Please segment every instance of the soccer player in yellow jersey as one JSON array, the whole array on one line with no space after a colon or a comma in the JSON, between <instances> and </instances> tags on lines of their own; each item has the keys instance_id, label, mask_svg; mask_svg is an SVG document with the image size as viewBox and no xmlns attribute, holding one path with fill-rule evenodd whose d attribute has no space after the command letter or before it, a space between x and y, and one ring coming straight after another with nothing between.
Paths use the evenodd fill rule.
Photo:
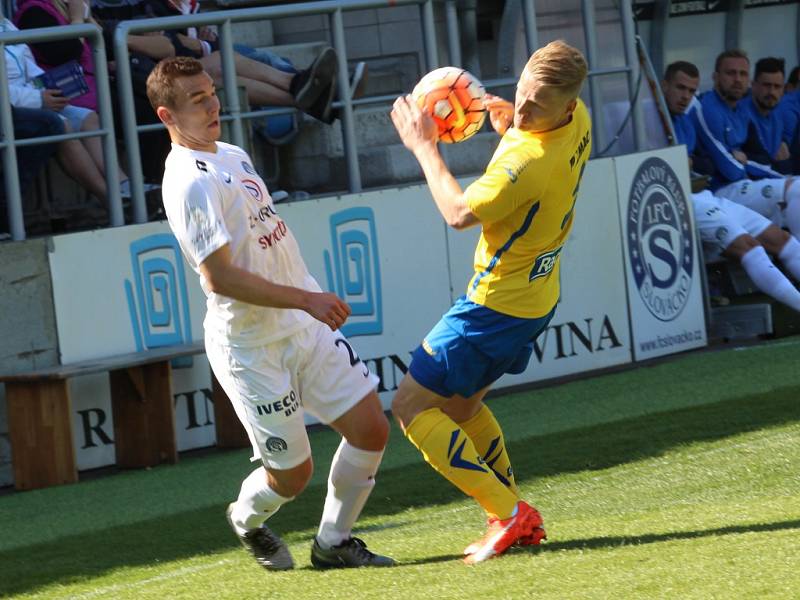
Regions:
<instances>
[{"instance_id":1,"label":"soccer player in yellow jersey","mask_svg":"<svg viewBox=\"0 0 800 600\"><path fill-rule=\"evenodd\" d=\"M538 544L545 536L541 514L520 498L499 424L482 400L493 382L505 373L521 373L532 355L533 342L552 319L559 296L560 254L572 227L578 188L591 147L589 114L578 96L588 68L580 51L559 40L539 49L529 59L517 85L515 104L487 94L486 104L493 127L503 137L484 174L463 192L438 152L436 127L430 115L420 110L410 96L397 98L391 117L402 140L421 165L437 207L450 227L460 229L480 224L482 231L474 258L475 272L465 293L441 319L414 352L411 363L393 401L392 410L407 437L438 472L480 504L488 515L487 535L465 549L467 563L477 563L500 554L513 544Z\"/></svg>"}]
</instances>

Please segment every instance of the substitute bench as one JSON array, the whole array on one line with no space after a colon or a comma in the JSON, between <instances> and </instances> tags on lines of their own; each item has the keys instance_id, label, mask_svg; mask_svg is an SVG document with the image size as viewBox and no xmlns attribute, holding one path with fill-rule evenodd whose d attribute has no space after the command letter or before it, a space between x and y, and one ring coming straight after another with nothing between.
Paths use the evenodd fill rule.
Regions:
<instances>
[{"instance_id":1,"label":"substitute bench","mask_svg":"<svg viewBox=\"0 0 800 600\"><path fill-rule=\"evenodd\" d=\"M117 466L124 468L138 468L177 462L178 458L175 431L175 411L173 397L171 359L205 353L202 342L154 349L112 357L0 376L5 385L15 487L24 490L76 482L78 478L72 430L72 414L68 380L74 377L105 372L109 373ZM218 447L243 447L248 445L247 438L226 396L212 374L214 415Z\"/></svg>"}]
</instances>

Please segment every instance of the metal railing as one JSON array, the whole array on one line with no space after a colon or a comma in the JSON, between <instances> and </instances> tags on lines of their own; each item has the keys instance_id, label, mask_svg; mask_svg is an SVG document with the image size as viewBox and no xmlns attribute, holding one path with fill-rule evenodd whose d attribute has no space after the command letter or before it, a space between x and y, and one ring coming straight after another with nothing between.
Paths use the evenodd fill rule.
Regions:
<instances>
[{"instance_id":1,"label":"metal railing","mask_svg":"<svg viewBox=\"0 0 800 600\"><path fill-rule=\"evenodd\" d=\"M48 143L56 143L72 139L101 136L102 142L109 213L111 226L122 226L124 222L117 165L118 164L111 103L107 59L101 30L94 25L88 24L73 25L17 31L0 32L0 53L5 54L5 45L57 41L68 39L86 38L91 45L95 71L100 129L84 132L73 132L57 135L19 140L15 140L5 57L0 62L0 130L2 134L0 149L2 153L4 182L10 234L13 240L25 240L25 231L16 152L16 147Z\"/></svg>"},{"instance_id":2,"label":"metal railing","mask_svg":"<svg viewBox=\"0 0 800 600\"><path fill-rule=\"evenodd\" d=\"M621 26L621 38L625 64L618 66L600 67L600 54L597 49L598 43L597 27L598 17L594 0L578 0L564 3L564 9L568 11L579 5L587 61L589 68L587 88L592 115L593 141L593 157L600 148L612 148L615 142L615 136L606 131L602 110L603 101L600 78L623 75L627 76L628 97L631 101L630 120L633 127L633 137L636 148L641 150L646 144L646 137L643 126L644 120L636 91L641 80L636 52L634 19L629 0L619 3L617 8ZM528 55L532 54L539 46L536 29L537 25L534 0L519 0L515 2L509 0L506 4L498 36L498 63L502 72L510 73L513 69L513 59L518 41L518 28L522 23ZM504 85L508 82L516 83L516 78L504 80L483 80L486 86Z\"/></svg>"},{"instance_id":3,"label":"metal railing","mask_svg":"<svg viewBox=\"0 0 800 600\"><path fill-rule=\"evenodd\" d=\"M114 36L118 93L132 195L132 220L136 223L147 222L147 217L138 134L163 128L162 124L137 125L127 39L132 34L214 25L218 26L226 105L220 119L230 123L232 143L244 146L243 120L293 112L293 108L271 108L243 111L240 104L235 72L232 24L260 20L318 15L328 15L332 44L337 53L339 66L337 85L340 90L349 90L349 82L343 12L414 5L419 7L426 71L439 66L437 39L434 17L434 2L444 4L449 63L460 67L461 58L457 0L337 0L209 12L197 14L120 22ZM10 119L7 94L0 88L0 122L7 137L3 144L6 184L9 207L13 205L12 234L14 239L24 239L20 197L13 153L8 148L43 141L54 141L88 135L103 135L106 164L116 164L116 152L113 146L113 123L111 119L106 56L100 31L90 24L65 27L0 34L0 43L47 41L81 36L89 38L94 49L102 129L92 133L15 141L6 121ZM639 68L635 47L632 12L628 2L622 2L619 7L626 64L622 66L598 68L593 0L582 0L587 59L592 68L589 73L590 102L596 122L602 121L602 99L595 78L611 75L627 74L630 97L636 100L635 87L639 80ZM360 192L362 187L356 140L353 109L357 106L388 103L394 100L394 95L352 99L350 93L343 93L333 106L340 109L343 143L350 192ZM531 54L538 45L534 0L518 0L527 49ZM112 226L122 225L123 221L116 170L106 169ZM631 109L636 149L644 147L643 123L638 102L634 102ZM517 84L517 76L513 75L484 81L485 86L492 88ZM600 124L595 130L596 145L601 145L605 134ZM5 65L0 63L0 82L6 82Z\"/></svg>"},{"instance_id":4,"label":"metal railing","mask_svg":"<svg viewBox=\"0 0 800 600\"><path fill-rule=\"evenodd\" d=\"M298 17L316 15L328 15L333 47L338 55L338 90L349 90L349 82L343 12L379 8L419 5L426 65L428 71L438 66L438 58L433 6L435 0L341 0L337 1L322 1L298 4L217 11L188 15L121 22L116 29L114 39L115 56L117 60L117 81L122 112L123 134L130 159L129 165L132 188L133 220L138 223L147 221L138 138L137 134L160 126L137 126L133 106L133 94L128 57L127 37L131 34L214 25L218 25L220 50L226 103L221 121L231 121L231 133L233 144L242 146L245 138L242 126L242 120L291 111L270 109L242 112L237 91L231 24L236 23L285 17ZM339 108L350 192L362 191L361 178L355 136L353 106L385 102L395 97L383 96L354 100L346 92L334 106ZM455 4L455 0L444 0L449 4Z\"/></svg>"}]
</instances>

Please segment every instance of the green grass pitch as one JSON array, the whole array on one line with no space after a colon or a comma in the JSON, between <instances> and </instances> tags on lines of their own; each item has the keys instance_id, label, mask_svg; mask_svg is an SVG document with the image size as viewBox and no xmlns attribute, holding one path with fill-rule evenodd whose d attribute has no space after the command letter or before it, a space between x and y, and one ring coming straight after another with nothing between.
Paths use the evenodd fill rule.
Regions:
<instances>
[{"instance_id":1,"label":"green grass pitch","mask_svg":"<svg viewBox=\"0 0 800 600\"><path fill-rule=\"evenodd\" d=\"M282 508L270 524L288 543L299 568L282 574L263 571L240 547L225 523L224 508L237 494L239 482L251 469L246 451L213 452L205 456L187 456L176 466L125 472L72 485L0 496L0 597L39 598L333 599L598 598L800 598L800 342L791 340L740 349L688 354L656 365L492 399L489 403L503 427L523 495L542 511L550 540L538 549L511 550L507 555L470 568L460 561L462 548L482 533L483 518L479 509L426 465L395 427L375 490L356 531L374 550L392 555L403 564L394 569L316 572L310 568L308 552L322 508L328 464L338 440L328 430L311 433L317 472L303 496Z\"/></svg>"}]
</instances>

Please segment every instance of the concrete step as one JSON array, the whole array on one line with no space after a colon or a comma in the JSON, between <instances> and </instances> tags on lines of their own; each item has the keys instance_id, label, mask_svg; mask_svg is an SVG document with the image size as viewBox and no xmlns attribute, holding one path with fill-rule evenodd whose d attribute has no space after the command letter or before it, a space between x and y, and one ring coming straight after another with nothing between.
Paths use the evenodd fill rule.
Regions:
<instances>
[{"instance_id":1,"label":"concrete step","mask_svg":"<svg viewBox=\"0 0 800 600\"><path fill-rule=\"evenodd\" d=\"M752 338L773 333L772 312L769 303L758 303L756 304L742 304L712 308L711 321L709 328L709 336L713 338L720 338L731 340Z\"/></svg>"},{"instance_id":2,"label":"concrete step","mask_svg":"<svg viewBox=\"0 0 800 600\"><path fill-rule=\"evenodd\" d=\"M409 93L420 77L419 69L415 54L403 54L398 56L380 57L367 57L362 60L367 64L368 72L365 82L364 92L365 96L379 96L383 95ZM324 42L310 42L257 47L258 51L268 51L286 59L299 69L306 68L328 44ZM352 59L348 61L351 72L354 64L359 60Z\"/></svg>"},{"instance_id":3,"label":"concrete step","mask_svg":"<svg viewBox=\"0 0 800 600\"><path fill-rule=\"evenodd\" d=\"M315 42L299 43L279 45L263 46L256 48L260 50L272 52L278 56L286 59L299 69L303 69L310 65L317 56L328 44L325 42Z\"/></svg>"},{"instance_id":4,"label":"concrete step","mask_svg":"<svg viewBox=\"0 0 800 600\"><path fill-rule=\"evenodd\" d=\"M234 43L244 44L255 48L274 44L275 38L273 28L272 20L260 20L258 21L252 21L233 23L231 27L233 35Z\"/></svg>"},{"instance_id":5,"label":"concrete step","mask_svg":"<svg viewBox=\"0 0 800 600\"><path fill-rule=\"evenodd\" d=\"M316 193L340 191L348 188L346 159L345 161L341 127L336 123L330 126L308 118L301 125L300 132L293 142L280 148L281 185L289 189L301 189ZM388 106L357 109L355 115L356 122L355 129L363 187L381 187L422 180L422 172L412 154L402 145L390 119ZM499 138L493 131L483 131L464 143L451 145L442 145L444 157L455 175L464 175L482 172L496 148Z\"/></svg>"}]
</instances>

